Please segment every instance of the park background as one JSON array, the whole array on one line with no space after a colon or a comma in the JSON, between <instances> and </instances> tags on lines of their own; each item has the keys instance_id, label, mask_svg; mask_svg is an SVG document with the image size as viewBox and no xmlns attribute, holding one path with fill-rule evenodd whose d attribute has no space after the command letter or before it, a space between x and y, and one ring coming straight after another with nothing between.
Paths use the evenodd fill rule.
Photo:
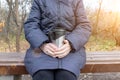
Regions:
<instances>
[{"instance_id":1,"label":"park background","mask_svg":"<svg viewBox=\"0 0 120 80\"><path fill-rule=\"evenodd\" d=\"M86 51L88 52L103 51L101 52L107 51L111 51L109 52L116 51L120 51L120 4L119 6L120 0L83 0L84 2L86 13L90 22L92 26L92 33L90 38L88 42L85 46L86 47ZM29 15L29 13L31 6L33 0L0 0L0 53L7 53L18 52L25 53L26 49L29 48L29 45L27 41L25 40L23 27L24 23ZM120 73L107 73L107 77L105 72L105 74L93 74L89 73L91 74L80 75L83 77L81 78L85 78L86 76L86 79L81 79L82 80L120 80ZM0 80L11 80L10 77L11 79L10 75L9 77L4 76L1 78L0 76ZM95 75L95 79L93 79L93 76ZM29 80L24 78L23 80Z\"/></svg>"},{"instance_id":2,"label":"park background","mask_svg":"<svg viewBox=\"0 0 120 80\"><path fill-rule=\"evenodd\" d=\"M89 51L107 51L116 50L120 50L120 4L119 6L120 0L83 0L84 2L86 13L91 23L92 27L92 34L90 38L88 43L86 45L86 50ZM0 0L0 38L0 52L25 52L25 51L29 46L29 45L25 39L24 34L23 26L25 21L27 18L28 17L32 2L32 0Z\"/></svg>"}]
</instances>

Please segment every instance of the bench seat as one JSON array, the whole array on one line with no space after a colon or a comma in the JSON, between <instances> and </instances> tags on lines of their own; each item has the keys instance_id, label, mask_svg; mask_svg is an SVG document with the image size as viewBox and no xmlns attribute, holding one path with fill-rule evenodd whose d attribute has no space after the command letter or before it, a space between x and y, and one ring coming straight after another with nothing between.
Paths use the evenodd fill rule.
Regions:
<instances>
[{"instance_id":1,"label":"bench seat","mask_svg":"<svg viewBox=\"0 0 120 80\"><path fill-rule=\"evenodd\" d=\"M87 62L85 66L81 71L83 73L94 73L109 72L120 72L120 51L113 51L109 52L87 52ZM0 53L0 75L19 75L28 74L28 72L26 70L23 62L25 54L23 53Z\"/></svg>"}]
</instances>

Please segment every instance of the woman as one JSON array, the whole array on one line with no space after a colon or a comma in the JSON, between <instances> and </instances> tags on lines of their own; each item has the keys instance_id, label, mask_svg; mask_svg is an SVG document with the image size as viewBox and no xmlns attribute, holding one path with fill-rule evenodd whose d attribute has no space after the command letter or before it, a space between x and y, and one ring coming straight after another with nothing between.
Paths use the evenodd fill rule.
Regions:
<instances>
[{"instance_id":1,"label":"woman","mask_svg":"<svg viewBox=\"0 0 120 80\"><path fill-rule=\"evenodd\" d=\"M33 3L29 17L24 25L25 35L26 39L29 43L30 44L30 48L27 51L25 58L25 64L26 68L31 75L33 79L34 80L76 80L80 73L80 69L85 65L86 59L85 49L84 46L88 40L91 32L91 29L90 24L86 17L85 11L84 10L83 1L81 0L34 0ZM61 47L57 47L55 44L50 41L47 34L54 28L58 27L58 26L65 29L66 30L65 39L63 42L64 43Z\"/></svg>"}]
</instances>

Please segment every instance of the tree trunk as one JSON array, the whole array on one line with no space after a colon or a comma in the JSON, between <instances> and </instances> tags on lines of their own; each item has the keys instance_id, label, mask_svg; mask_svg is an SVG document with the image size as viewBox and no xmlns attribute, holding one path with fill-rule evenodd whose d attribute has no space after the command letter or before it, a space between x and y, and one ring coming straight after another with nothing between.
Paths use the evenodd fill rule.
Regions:
<instances>
[{"instance_id":1,"label":"tree trunk","mask_svg":"<svg viewBox=\"0 0 120 80\"><path fill-rule=\"evenodd\" d=\"M27 8L29 4L27 2L29 1L23 0L6 0L8 4L9 8L10 13L11 11L11 16L10 14L11 18L15 24L16 28L15 32L16 44L15 43L16 47L16 52L20 52L20 37L22 32L24 20L25 20L27 12L26 10L26 6ZM20 9L22 13L19 13L19 9ZM9 21L10 22L9 20L11 19L8 19L7 23L7 25ZM11 4L9 3L12 2Z\"/></svg>"},{"instance_id":2,"label":"tree trunk","mask_svg":"<svg viewBox=\"0 0 120 80\"><path fill-rule=\"evenodd\" d=\"M120 46L120 28L118 22L119 24L118 20L119 22L118 15L119 17L119 12L117 12L115 16L115 19L112 26L112 35L114 38L116 42L116 46Z\"/></svg>"},{"instance_id":3,"label":"tree trunk","mask_svg":"<svg viewBox=\"0 0 120 80\"><path fill-rule=\"evenodd\" d=\"M20 32L19 28L21 27L19 27L16 33L16 52L20 52Z\"/></svg>"},{"instance_id":4,"label":"tree trunk","mask_svg":"<svg viewBox=\"0 0 120 80\"><path fill-rule=\"evenodd\" d=\"M18 8L19 3L18 5L18 0L15 0L15 9L14 14L15 12L14 17L14 19L17 27L16 34L16 52L20 52L20 35L21 33L20 34L21 30L20 32L21 28L19 22L19 14L18 10L19 6Z\"/></svg>"},{"instance_id":5,"label":"tree trunk","mask_svg":"<svg viewBox=\"0 0 120 80\"><path fill-rule=\"evenodd\" d=\"M12 0L7 0L7 2L9 6L9 10L7 18L5 24L6 28L4 30L5 34L4 32L5 38L5 40L9 48L9 49L11 53L11 49L9 36L9 25L10 27L9 23L10 25L10 20L12 12Z\"/></svg>"},{"instance_id":6,"label":"tree trunk","mask_svg":"<svg viewBox=\"0 0 120 80\"><path fill-rule=\"evenodd\" d=\"M101 10L102 4L102 0L100 0L99 4L99 8L97 14L95 26L93 29L93 35L97 35L98 33L98 29L99 17Z\"/></svg>"},{"instance_id":7,"label":"tree trunk","mask_svg":"<svg viewBox=\"0 0 120 80\"><path fill-rule=\"evenodd\" d=\"M116 41L116 46L120 46L120 27L118 26L116 30L116 32L114 36Z\"/></svg>"}]
</instances>

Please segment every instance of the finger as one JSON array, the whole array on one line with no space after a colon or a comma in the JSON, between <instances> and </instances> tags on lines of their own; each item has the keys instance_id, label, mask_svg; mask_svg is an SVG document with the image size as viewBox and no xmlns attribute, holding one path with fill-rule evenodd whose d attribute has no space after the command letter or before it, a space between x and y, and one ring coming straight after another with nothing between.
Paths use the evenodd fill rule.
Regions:
<instances>
[{"instance_id":1,"label":"finger","mask_svg":"<svg viewBox=\"0 0 120 80\"><path fill-rule=\"evenodd\" d=\"M61 58L62 58L68 55L70 53L68 52L63 53L65 54L61 54L56 57Z\"/></svg>"},{"instance_id":2,"label":"finger","mask_svg":"<svg viewBox=\"0 0 120 80\"><path fill-rule=\"evenodd\" d=\"M57 50L56 52L60 52L64 51L68 49L69 50L70 49L69 45L66 44L64 45Z\"/></svg>"},{"instance_id":3,"label":"finger","mask_svg":"<svg viewBox=\"0 0 120 80\"><path fill-rule=\"evenodd\" d=\"M66 44L71 48L70 42L68 40L64 40L64 44Z\"/></svg>"},{"instance_id":4,"label":"finger","mask_svg":"<svg viewBox=\"0 0 120 80\"><path fill-rule=\"evenodd\" d=\"M53 50L57 50L57 48L58 48L55 44L51 43L49 45Z\"/></svg>"},{"instance_id":5,"label":"finger","mask_svg":"<svg viewBox=\"0 0 120 80\"><path fill-rule=\"evenodd\" d=\"M69 53L71 49L68 47L63 50L56 52L55 51L55 56L57 57L61 57L59 58L66 56L68 53L69 55Z\"/></svg>"},{"instance_id":6,"label":"finger","mask_svg":"<svg viewBox=\"0 0 120 80\"><path fill-rule=\"evenodd\" d=\"M48 50L46 52L47 55L54 57L54 53L52 51Z\"/></svg>"},{"instance_id":7,"label":"finger","mask_svg":"<svg viewBox=\"0 0 120 80\"><path fill-rule=\"evenodd\" d=\"M49 46L46 48L53 52L55 52L55 49L50 46Z\"/></svg>"},{"instance_id":8,"label":"finger","mask_svg":"<svg viewBox=\"0 0 120 80\"><path fill-rule=\"evenodd\" d=\"M68 48L65 52L57 54L57 56L55 53L55 57L61 58L64 57L70 53L70 50Z\"/></svg>"},{"instance_id":9,"label":"finger","mask_svg":"<svg viewBox=\"0 0 120 80\"><path fill-rule=\"evenodd\" d=\"M67 40L62 41L65 43L63 44L68 44L70 42Z\"/></svg>"},{"instance_id":10,"label":"finger","mask_svg":"<svg viewBox=\"0 0 120 80\"><path fill-rule=\"evenodd\" d=\"M56 49L56 46L53 44L49 43L45 45L44 45L43 49L45 50L49 50L48 49L52 51L53 53Z\"/></svg>"},{"instance_id":11,"label":"finger","mask_svg":"<svg viewBox=\"0 0 120 80\"><path fill-rule=\"evenodd\" d=\"M69 48L65 48L63 49L56 52L55 51L55 55L57 55L65 53L68 49Z\"/></svg>"}]
</instances>

